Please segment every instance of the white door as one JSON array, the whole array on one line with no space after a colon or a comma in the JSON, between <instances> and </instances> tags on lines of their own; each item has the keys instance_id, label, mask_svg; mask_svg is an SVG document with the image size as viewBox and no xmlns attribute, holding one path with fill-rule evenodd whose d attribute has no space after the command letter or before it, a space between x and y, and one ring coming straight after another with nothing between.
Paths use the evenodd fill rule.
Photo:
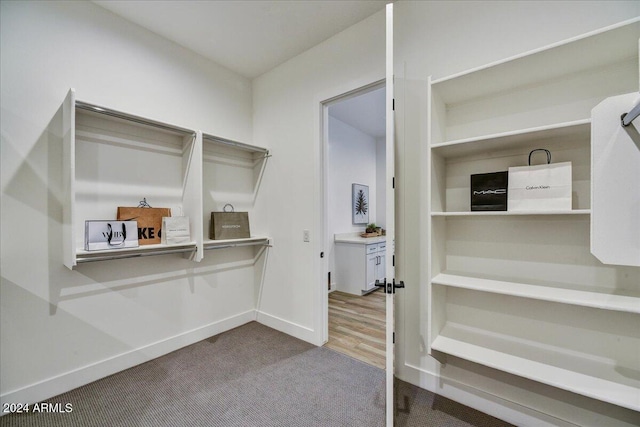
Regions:
<instances>
[{"instance_id":1,"label":"white door","mask_svg":"<svg viewBox=\"0 0 640 427\"><path fill-rule=\"evenodd\" d=\"M395 155L394 102L393 43L393 4L387 4L386 9L386 135L386 222L387 227L386 236L386 254L385 259L386 285L384 289L386 294L386 427L392 427L394 422L394 343L395 339L394 332L394 295L396 286L394 261L395 239Z\"/></svg>"}]
</instances>

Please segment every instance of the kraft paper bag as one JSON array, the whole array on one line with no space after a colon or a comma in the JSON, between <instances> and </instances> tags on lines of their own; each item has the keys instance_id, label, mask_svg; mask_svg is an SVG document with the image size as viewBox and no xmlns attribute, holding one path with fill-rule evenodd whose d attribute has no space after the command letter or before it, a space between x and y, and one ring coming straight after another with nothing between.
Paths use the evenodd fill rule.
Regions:
<instances>
[{"instance_id":1,"label":"kraft paper bag","mask_svg":"<svg viewBox=\"0 0 640 427\"><path fill-rule=\"evenodd\" d=\"M510 167L508 171L508 211L564 211L572 209L572 162L551 163L551 156L549 150L541 150L547 152L547 164L532 166ZM533 150L529 156L529 163L533 152L539 150Z\"/></svg>"},{"instance_id":2,"label":"kraft paper bag","mask_svg":"<svg viewBox=\"0 0 640 427\"><path fill-rule=\"evenodd\" d=\"M161 244L162 217L171 217L171 208L132 207L118 207L117 212L117 219L123 221L136 220L138 225L138 237L140 245Z\"/></svg>"}]
</instances>

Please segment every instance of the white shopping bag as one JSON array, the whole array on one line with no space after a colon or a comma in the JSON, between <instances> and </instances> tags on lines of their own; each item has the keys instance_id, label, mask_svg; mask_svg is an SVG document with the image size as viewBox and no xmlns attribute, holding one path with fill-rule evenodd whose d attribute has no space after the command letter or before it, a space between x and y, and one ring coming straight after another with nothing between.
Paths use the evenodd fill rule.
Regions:
<instances>
[{"instance_id":1,"label":"white shopping bag","mask_svg":"<svg viewBox=\"0 0 640 427\"><path fill-rule=\"evenodd\" d=\"M119 221L97 220L87 220L85 223L85 250L89 251L98 250L106 250L139 247L138 234L138 227L136 221Z\"/></svg>"},{"instance_id":2,"label":"white shopping bag","mask_svg":"<svg viewBox=\"0 0 640 427\"><path fill-rule=\"evenodd\" d=\"M162 224L161 243L169 245L191 243L189 217L187 216L175 216L170 217L162 217Z\"/></svg>"},{"instance_id":3,"label":"white shopping bag","mask_svg":"<svg viewBox=\"0 0 640 427\"><path fill-rule=\"evenodd\" d=\"M571 162L551 163L551 155L549 151L544 149L537 149L530 152L529 157L529 166L515 167L510 167L508 171L508 211L520 212L527 211L564 211L572 209L572 167ZM531 166L531 155L536 151L545 151L547 155L547 164Z\"/></svg>"}]
</instances>

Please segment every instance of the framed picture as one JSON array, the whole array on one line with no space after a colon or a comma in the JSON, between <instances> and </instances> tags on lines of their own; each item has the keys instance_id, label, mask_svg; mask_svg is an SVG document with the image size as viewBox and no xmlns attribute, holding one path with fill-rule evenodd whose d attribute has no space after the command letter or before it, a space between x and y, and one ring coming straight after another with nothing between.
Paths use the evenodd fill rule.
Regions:
<instances>
[{"instance_id":1,"label":"framed picture","mask_svg":"<svg viewBox=\"0 0 640 427\"><path fill-rule=\"evenodd\" d=\"M352 186L352 214L353 224L368 224L369 220L369 188L367 185L357 184L353 183Z\"/></svg>"}]
</instances>

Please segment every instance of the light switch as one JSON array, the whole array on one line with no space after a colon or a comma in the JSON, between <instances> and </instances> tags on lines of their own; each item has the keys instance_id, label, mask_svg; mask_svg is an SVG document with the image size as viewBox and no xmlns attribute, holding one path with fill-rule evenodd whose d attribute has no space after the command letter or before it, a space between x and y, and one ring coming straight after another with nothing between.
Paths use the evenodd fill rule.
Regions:
<instances>
[{"instance_id":1,"label":"light switch","mask_svg":"<svg viewBox=\"0 0 640 427\"><path fill-rule=\"evenodd\" d=\"M310 242L310 234L309 230L303 230L303 241L306 242Z\"/></svg>"}]
</instances>

